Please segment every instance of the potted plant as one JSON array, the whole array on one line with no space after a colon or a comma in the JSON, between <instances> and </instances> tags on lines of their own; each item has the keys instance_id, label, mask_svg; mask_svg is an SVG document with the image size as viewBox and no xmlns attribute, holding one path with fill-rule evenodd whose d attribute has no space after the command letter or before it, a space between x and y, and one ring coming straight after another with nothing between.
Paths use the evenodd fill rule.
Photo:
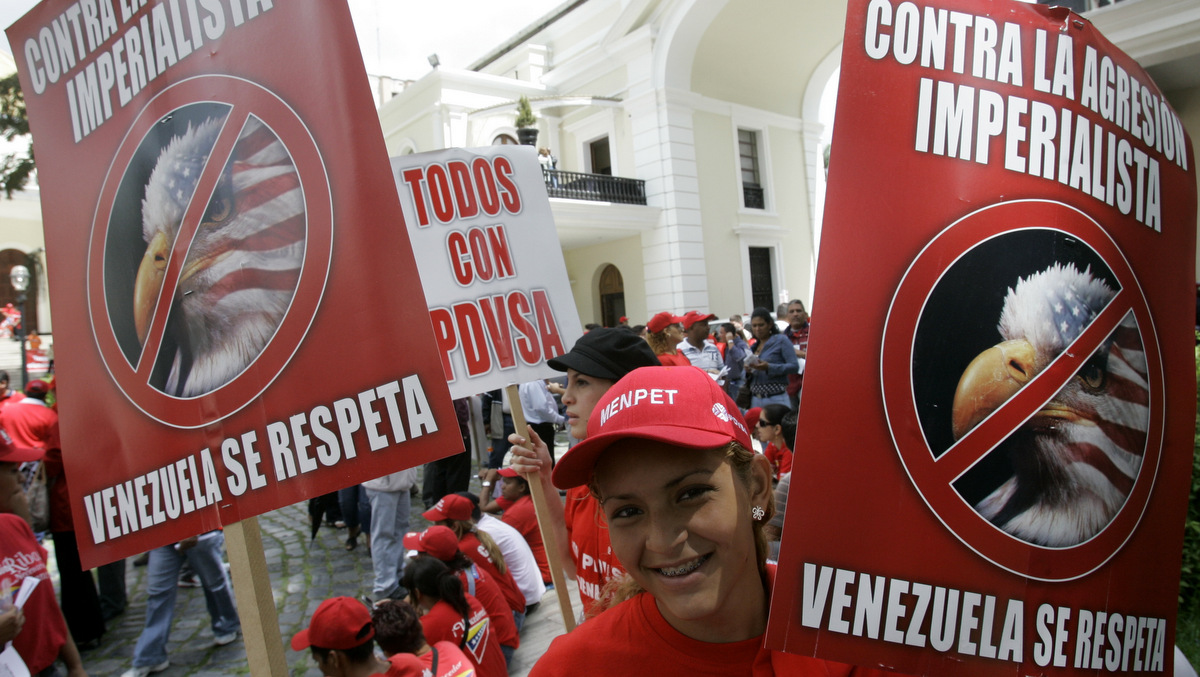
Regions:
<instances>
[{"instance_id":1,"label":"potted plant","mask_svg":"<svg viewBox=\"0 0 1200 677\"><path fill-rule=\"evenodd\" d=\"M523 95L518 99L517 110L517 116L515 120L519 142L523 145L535 146L538 133L536 126L537 120L533 114L530 103L527 97Z\"/></svg>"}]
</instances>

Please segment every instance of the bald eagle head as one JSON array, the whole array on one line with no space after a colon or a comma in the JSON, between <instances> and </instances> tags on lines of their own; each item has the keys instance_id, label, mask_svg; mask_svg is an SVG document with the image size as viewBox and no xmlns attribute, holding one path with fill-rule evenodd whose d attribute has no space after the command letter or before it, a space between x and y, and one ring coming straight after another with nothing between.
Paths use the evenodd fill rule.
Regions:
<instances>
[{"instance_id":1,"label":"bald eagle head","mask_svg":"<svg viewBox=\"0 0 1200 677\"><path fill-rule=\"evenodd\" d=\"M993 491L975 505L976 511L1005 531L1033 544L1060 547L1075 545L1092 537L1110 522L1125 501L1140 469L1148 424L1146 365L1136 321L1131 312L1057 393L991 453L1006 454L1012 475L999 478ZM998 324L1001 341L974 358L960 378L953 402L952 422L955 439L961 438L1043 371L1073 343L1115 295L1115 291L1088 270L1057 263L1022 280L1008 290Z\"/></svg>"},{"instance_id":2,"label":"bald eagle head","mask_svg":"<svg viewBox=\"0 0 1200 677\"><path fill-rule=\"evenodd\" d=\"M138 338L144 344L156 313L169 312L163 346L169 365L162 389L169 394L186 397L212 392L241 373L262 352L287 312L299 280L305 245L305 219L303 197L295 166L285 147L270 129L252 116L242 130L212 195L196 195L197 184L223 126L223 120L209 118L173 138L161 151L148 181L142 205L142 229L147 248L139 266L133 290L134 322ZM190 242L176 244L183 217L193 199L208 200L201 221ZM177 286L172 290L161 289L172 252L185 256Z\"/></svg>"}]
</instances>

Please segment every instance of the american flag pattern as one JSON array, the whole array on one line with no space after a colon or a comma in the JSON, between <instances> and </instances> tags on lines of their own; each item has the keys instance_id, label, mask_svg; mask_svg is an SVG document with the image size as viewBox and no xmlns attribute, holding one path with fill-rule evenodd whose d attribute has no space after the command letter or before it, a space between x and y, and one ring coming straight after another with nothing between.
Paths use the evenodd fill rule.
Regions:
<instances>
[{"instance_id":1,"label":"american flag pattern","mask_svg":"<svg viewBox=\"0 0 1200 677\"><path fill-rule=\"evenodd\" d=\"M286 314L298 285L304 257L307 224L302 187L294 162L280 139L262 122L251 115L241 131L234 150L185 259L184 270L168 323L175 350L163 390L172 396L191 397L213 391L242 373L264 349ZM148 243L159 229L167 229L172 242L223 121L210 118L176 138L164 149L151 176L143 206L143 236Z\"/></svg>"},{"instance_id":2,"label":"american flag pattern","mask_svg":"<svg viewBox=\"0 0 1200 677\"><path fill-rule=\"evenodd\" d=\"M1131 311L1054 398L999 448L1011 457L1015 473L975 507L980 514L1007 532L1027 542L1052 547L1069 547L1086 541L1108 525L1126 501L1141 468L1149 423L1149 396L1146 358L1136 319ZM1022 280L1007 294L999 328L1005 340L1026 339L1036 348L1038 373L1067 348L1115 295L1105 282L1071 265L1056 265Z\"/></svg>"}]
</instances>

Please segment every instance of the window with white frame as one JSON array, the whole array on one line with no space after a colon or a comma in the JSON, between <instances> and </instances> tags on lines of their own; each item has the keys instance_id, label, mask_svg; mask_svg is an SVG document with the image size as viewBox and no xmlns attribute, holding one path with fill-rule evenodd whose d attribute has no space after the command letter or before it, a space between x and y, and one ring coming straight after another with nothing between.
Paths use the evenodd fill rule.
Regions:
<instances>
[{"instance_id":1,"label":"window with white frame","mask_svg":"<svg viewBox=\"0 0 1200 677\"><path fill-rule=\"evenodd\" d=\"M759 147L759 136L758 131L738 128L738 147L744 207L750 209L766 209L765 193L761 176L761 171Z\"/></svg>"},{"instance_id":2,"label":"window with white frame","mask_svg":"<svg viewBox=\"0 0 1200 677\"><path fill-rule=\"evenodd\" d=\"M772 251L770 247L760 247L750 246L748 250L750 285L752 303L754 308L762 307L773 310L775 306L774 273L772 266Z\"/></svg>"}]
</instances>

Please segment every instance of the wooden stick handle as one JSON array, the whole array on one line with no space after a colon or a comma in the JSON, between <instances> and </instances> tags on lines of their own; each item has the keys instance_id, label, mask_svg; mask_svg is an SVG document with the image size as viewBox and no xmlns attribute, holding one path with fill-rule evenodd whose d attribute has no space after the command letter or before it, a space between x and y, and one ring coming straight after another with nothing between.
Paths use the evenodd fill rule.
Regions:
<instances>
[{"instance_id":1,"label":"wooden stick handle","mask_svg":"<svg viewBox=\"0 0 1200 677\"><path fill-rule=\"evenodd\" d=\"M568 633L576 627L574 613L563 573L565 563L560 561L558 541L553 525L547 523L548 510L547 499L540 478L535 478L527 481L533 501L554 586L559 602L565 628ZM530 439L527 424L520 402L518 386L514 384L506 386L506 392L509 400L516 433L526 439ZM554 440L547 440L547 446L552 445ZM560 500L555 495L552 500Z\"/></svg>"},{"instance_id":2,"label":"wooden stick handle","mask_svg":"<svg viewBox=\"0 0 1200 677\"><path fill-rule=\"evenodd\" d=\"M250 517L223 527L247 659L253 677L288 677L288 669L263 547L260 528L256 517Z\"/></svg>"}]
</instances>

